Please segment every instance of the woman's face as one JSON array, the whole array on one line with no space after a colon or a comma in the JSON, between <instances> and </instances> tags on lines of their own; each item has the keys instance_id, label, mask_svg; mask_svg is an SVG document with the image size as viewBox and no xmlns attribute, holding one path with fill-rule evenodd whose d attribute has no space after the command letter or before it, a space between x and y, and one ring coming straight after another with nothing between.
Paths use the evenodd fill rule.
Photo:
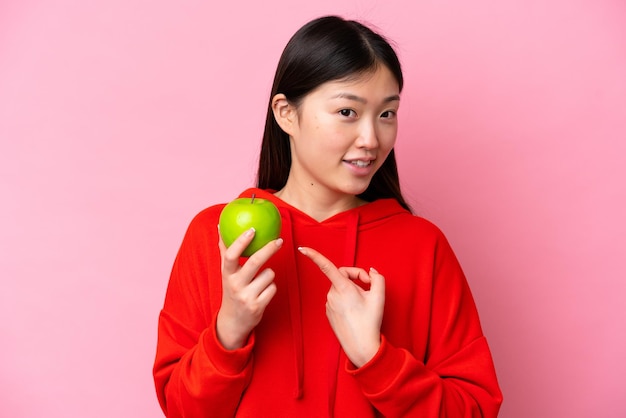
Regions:
<instances>
[{"instance_id":1,"label":"woman's face","mask_svg":"<svg viewBox=\"0 0 626 418\"><path fill-rule=\"evenodd\" d=\"M366 190L375 172L380 168L395 144L398 123L397 114L399 103L399 85L392 73L381 64L376 71L348 80L327 82L308 94L300 104L296 112L296 121L291 131L292 163L290 179L305 187L316 187L316 193L330 193L326 197L337 198L360 194Z\"/></svg>"}]
</instances>

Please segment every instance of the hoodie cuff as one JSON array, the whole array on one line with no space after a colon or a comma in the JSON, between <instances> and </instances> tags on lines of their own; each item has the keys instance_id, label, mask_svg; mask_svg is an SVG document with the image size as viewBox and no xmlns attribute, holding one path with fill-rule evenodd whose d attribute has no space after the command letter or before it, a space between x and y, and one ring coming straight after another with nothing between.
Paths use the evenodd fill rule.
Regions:
<instances>
[{"instance_id":1,"label":"hoodie cuff","mask_svg":"<svg viewBox=\"0 0 626 418\"><path fill-rule=\"evenodd\" d=\"M379 349L372 359L361 367L357 368L348 360L346 363L346 372L356 378L363 390L367 394L374 394L379 393L388 387L392 385L402 368L405 360L381 334L381 344Z\"/></svg>"},{"instance_id":2,"label":"hoodie cuff","mask_svg":"<svg viewBox=\"0 0 626 418\"><path fill-rule=\"evenodd\" d=\"M217 336L216 327L216 321L214 320L212 326L206 329L203 336L203 343L205 351L216 369L225 375L237 375L242 373L249 364L253 347L255 341L254 332L252 332L245 346L234 350L228 350L223 347Z\"/></svg>"}]
</instances>

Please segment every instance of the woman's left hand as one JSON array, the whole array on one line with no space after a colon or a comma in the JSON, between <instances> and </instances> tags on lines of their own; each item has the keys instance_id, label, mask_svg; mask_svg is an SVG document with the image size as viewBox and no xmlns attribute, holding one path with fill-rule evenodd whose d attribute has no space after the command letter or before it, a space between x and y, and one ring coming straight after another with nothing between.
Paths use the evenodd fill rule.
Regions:
<instances>
[{"instance_id":1,"label":"woman's left hand","mask_svg":"<svg viewBox=\"0 0 626 418\"><path fill-rule=\"evenodd\" d=\"M337 268L331 261L314 249L306 247L299 247L299 251L314 262L330 280L331 286L327 296L326 313L332 328L349 360L357 367L361 367L375 356L380 347L380 332L383 315L385 299L385 278L374 269L370 268L369 272L357 267L343 267ZM370 285L369 290L364 290L353 281L358 280Z\"/></svg>"}]
</instances>

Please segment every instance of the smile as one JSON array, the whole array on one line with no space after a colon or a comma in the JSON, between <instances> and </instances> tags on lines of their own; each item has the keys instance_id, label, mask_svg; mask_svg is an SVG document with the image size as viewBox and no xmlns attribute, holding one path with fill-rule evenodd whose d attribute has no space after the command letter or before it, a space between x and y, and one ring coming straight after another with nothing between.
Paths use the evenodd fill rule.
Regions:
<instances>
[{"instance_id":1,"label":"smile","mask_svg":"<svg viewBox=\"0 0 626 418\"><path fill-rule=\"evenodd\" d=\"M358 167L366 167L372 164L373 164L374 160L367 160L369 161L361 160L353 160L351 161L346 161L349 163Z\"/></svg>"}]
</instances>

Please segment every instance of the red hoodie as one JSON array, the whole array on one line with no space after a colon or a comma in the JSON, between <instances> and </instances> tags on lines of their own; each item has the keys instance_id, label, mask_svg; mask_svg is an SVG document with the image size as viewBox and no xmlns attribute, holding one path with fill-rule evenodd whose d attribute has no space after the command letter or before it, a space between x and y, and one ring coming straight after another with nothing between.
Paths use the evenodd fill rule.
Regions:
<instances>
[{"instance_id":1,"label":"red hoodie","mask_svg":"<svg viewBox=\"0 0 626 418\"><path fill-rule=\"evenodd\" d=\"M154 374L158 398L167 417L421 417L496 417L502 399L490 353L466 279L445 237L433 224L404 210L394 199L382 199L336 215L320 223L264 190L249 189L240 195L269 199L279 207L283 223L283 246L266 265L275 271L276 294L244 347L230 352L220 345L215 332L216 317L221 301L221 279L217 229L219 214L224 205L217 205L200 212L190 224L174 264L158 326L158 340ZM325 314L326 295L331 284L316 265L296 250L298 246L307 246L318 250L338 266L375 267L386 279L386 298L382 329L382 344L375 357L359 369L348 361L331 329Z\"/></svg>"}]
</instances>

